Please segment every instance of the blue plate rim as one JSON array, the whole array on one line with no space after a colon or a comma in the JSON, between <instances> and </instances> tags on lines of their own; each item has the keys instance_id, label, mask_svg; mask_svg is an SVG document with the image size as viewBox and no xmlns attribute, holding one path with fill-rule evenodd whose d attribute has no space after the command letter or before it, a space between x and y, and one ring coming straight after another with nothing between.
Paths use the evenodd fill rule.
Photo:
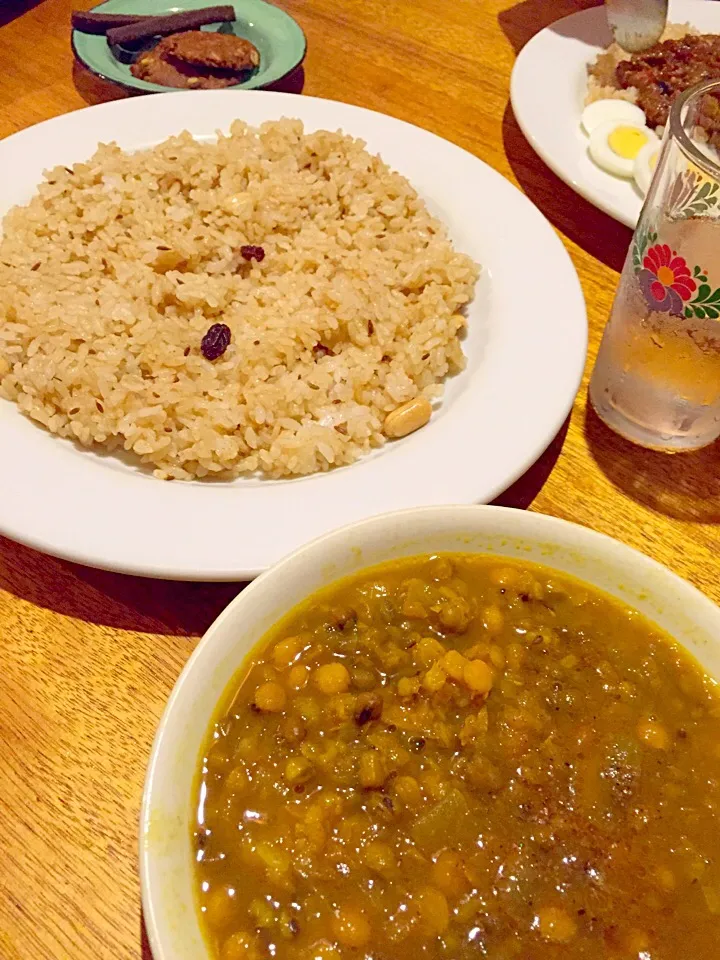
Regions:
<instances>
[{"instance_id":1,"label":"blue plate rim","mask_svg":"<svg viewBox=\"0 0 720 960\"><path fill-rule=\"evenodd\" d=\"M71 33L71 48L75 61L92 74L102 80L112 84L132 93L145 94L159 94L169 92L180 92L191 93L196 91L188 89L172 87L167 87L157 84L150 84L146 81L137 81L148 85L140 87L135 83L128 82L108 76L88 63L77 49L75 40L76 34L83 32L72 28ZM242 84L236 84L222 89L229 91L241 91L264 90L281 82L302 66L307 54L308 44L305 32L297 20L280 7L275 7L291 21L299 31L302 38L302 49L296 62L278 77L253 87L249 87ZM105 6L108 0L104 0L85 12L94 12ZM267 6L275 6L268 2ZM262 0L265 4L268 0Z\"/></svg>"}]
</instances>

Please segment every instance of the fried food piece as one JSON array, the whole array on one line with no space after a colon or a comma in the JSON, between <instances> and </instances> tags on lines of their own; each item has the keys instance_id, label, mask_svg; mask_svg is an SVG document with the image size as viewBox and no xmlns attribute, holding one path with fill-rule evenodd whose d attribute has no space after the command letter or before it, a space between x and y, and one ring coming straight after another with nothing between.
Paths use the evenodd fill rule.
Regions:
<instances>
[{"instance_id":1,"label":"fried food piece","mask_svg":"<svg viewBox=\"0 0 720 960\"><path fill-rule=\"evenodd\" d=\"M246 74L236 73L226 70L214 70L190 65L179 60L166 59L161 48L163 40L156 47L145 54L130 67L131 74L137 78L168 87L184 89L220 89L240 83Z\"/></svg>"},{"instance_id":2,"label":"fried food piece","mask_svg":"<svg viewBox=\"0 0 720 960\"><path fill-rule=\"evenodd\" d=\"M195 30L191 30L175 34L161 41L162 54L191 65L234 71L246 71L257 67L260 62L260 56L256 47L250 41L232 34L225 34Z\"/></svg>"}]
</instances>

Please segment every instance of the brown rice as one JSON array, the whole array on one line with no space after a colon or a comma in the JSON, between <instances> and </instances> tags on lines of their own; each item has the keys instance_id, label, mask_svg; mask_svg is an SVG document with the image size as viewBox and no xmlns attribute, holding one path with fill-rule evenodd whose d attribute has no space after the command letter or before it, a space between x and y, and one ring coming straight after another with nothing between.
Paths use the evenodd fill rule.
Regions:
<instances>
[{"instance_id":1,"label":"brown rice","mask_svg":"<svg viewBox=\"0 0 720 960\"><path fill-rule=\"evenodd\" d=\"M445 376L463 369L465 359L458 339L466 323L461 311L471 298L479 270L469 257L455 251L442 224L432 217L410 184L348 135L323 131L305 135L300 121L281 120L254 130L239 122L215 143L199 143L186 132L146 151L128 155L113 144L102 145L89 161L50 171L32 201L7 213L0 249L0 393L48 430L86 445L131 451L161 478L231 477L256 472L272 477L306 474L350 463L384 442L382 427L386 414L417 395L437 399ZM233 339L224 355L212 362L202 355L201 342L210 325L227 323ZM238 252L242 245L262 245L265 258L246 262Z\"/></svg>"}]
</instances>

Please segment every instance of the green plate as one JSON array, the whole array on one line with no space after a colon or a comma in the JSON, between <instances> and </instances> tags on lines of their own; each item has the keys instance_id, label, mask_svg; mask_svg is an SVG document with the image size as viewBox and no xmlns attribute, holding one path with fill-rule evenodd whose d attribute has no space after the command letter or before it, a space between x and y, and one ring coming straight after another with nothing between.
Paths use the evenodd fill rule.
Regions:
<instances>
[{"instance_id":1,"label":"green plate","mask_svg":"<svg viewBox=\"0 0 720 960\"><path fill-rule=\"evenodd\" d=\"M237 20L223 27L254 43L260 54L260 66L246 80L227 89L259 89L276 83L295 69L304 59L306 48L305 36L299 25L284 11L261 0L241 0L234 4ZM166 92L178 89L163 86L135 78L131 73L129 65L121 63L113 56L104 35L95 35L72 30L72 50L79 61L98 76L127 88L145 92ZM179 0L175 3L158 0L108 0L92 9L96 12L119 14L144 14L159 15L207 7L225 0ZM217 30L221 24L213 24L200 29Z\"/></svg>"}]
</instances>

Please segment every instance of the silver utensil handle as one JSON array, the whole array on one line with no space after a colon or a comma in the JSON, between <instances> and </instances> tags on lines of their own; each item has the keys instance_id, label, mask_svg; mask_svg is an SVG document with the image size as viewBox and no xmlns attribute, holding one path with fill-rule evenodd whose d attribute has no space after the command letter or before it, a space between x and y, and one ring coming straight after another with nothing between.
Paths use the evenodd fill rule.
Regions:
<instances>
[{"instance_id":1,"label":"silver utensil handle","mask_svg":"<svg viewBox=\"0 0 720 960\"><path fill-rule=\"evenodd\" d=\"M660 40L667 24L668 0L605 0L608 20L614 38L619 45L629 52L637 52L647 49Z\"/></svg>"}]
</instances>

